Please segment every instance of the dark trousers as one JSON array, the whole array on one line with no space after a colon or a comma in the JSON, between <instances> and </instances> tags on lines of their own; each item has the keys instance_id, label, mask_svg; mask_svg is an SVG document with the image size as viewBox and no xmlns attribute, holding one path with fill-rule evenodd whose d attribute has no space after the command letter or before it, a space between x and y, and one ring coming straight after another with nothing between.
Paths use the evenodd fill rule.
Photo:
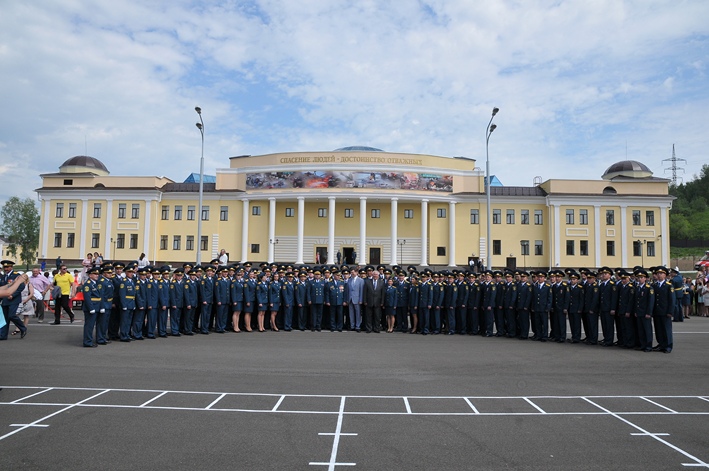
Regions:
<instances>
[{"instance_id":1,"label":"dark trousers","mask_svg":"<svg viewBox=\"0 0 709 471\"><path fill-rule=\"evenodd\" d=\"M38 321L43 321L44 319L44 301L42 300L31 300L34 304L36 316Z\"/></svg>"},{"instance_id":2,"label":"dark trousers","mask_svg":"<svg viewBox=\"0 0 709 471\"><path fill-rule=\"evenodd\" d=\"M9 324L12 322L20 331L24 332L26 328L23 321L16 314L19 304L16 305L2 306L3 315L7 324L4 327L0 328L0 340L6 340L8 336L9 330Z\"/></svg>"},{"instance_id":3,"label":"dark trousers","mask_svg":"<svg viewBox=\"0 0 709 471\"><path fill-rule=\"evenodd\" d=\"M494 314L494 308L489 309L485 308L482 313L484 321L485 335L489 336L493 336ZM482 324L481 327L482 329Z\"/></svg>"},{"instance_id":4,"label":"dark trousers","mask_svg":"<svg viewBox=\"0 0 709 471\"><path fill-rule=\"evenodd\" d=\"M471 334L477 334L479 330L479 326L477 312L477 308L471 307L469 306L466 311L466 333Z\"/></svg>"},{"instance_id":5,"label":"dark trousers","mask_svg":"<svg viewBox=\"0 0 709 471\"><path fill-rule=\"evenodd\" d=\"M111 309L108 321L108 339L115 340L120 338L119 333L121 313L120 307L116 306Z\"/></svg>"},{"instance_id":6,"label":"dark trousers","mask_svg":"<svg viewBox=\"0 0 709 471\"><path fill-rule=\"evenodd\" d=\"M673 340L672 321L674 320L666 315L653 315L653 321L655 329L655 335L658 345L661 350L669 349L673 349Z\"/></svg>"},{"instance_id":7,"label":"dark trousers","mask_svg":"<svg viewBox=\"0 0 709 471\"><path fill-rule=\"evenodd\" d=\"M603 343L607 345L609 344L612 345L614 341L614 316L611 315L609 311L602 312L601 313L601 324L603 336Z\"/></svg>"},{"instance_id":8,"label":"dark trousers","mask_svg":"<svg viewBox=\"0 0 709 471\"><path fill-rule=\"evenodd\" d=\"M301 331L306 329L307 327L307 322L306 307L302 306L297 306L296 309L297 309L298 323L298 327Z\"/></svg>"},{"instance_id":9,"label":"dark trousers","mask_svg":"<svg viewBox=\"0 0 709 471\"><path fill-rule=\"evenodd\" d=\"M122 309L120 315L120 319L119 334L121 340L130 340L131 325L133 318L133 309Z\"/></svg>"},{"instance_id":10,"label":"dark trousers","mask_svg":"<svg viewBox=\"0 0 709 471\"><path fill-rule=\"evenodd\" d=\"M586 336L586 340L588 343L595 344L598 342L598 337L599 333L598 331L599 317L598 313L592 313L584 313L584 317L586 318L587 327Z\"/></svg>"},{"instance_id":11,"label":"dark trousers","mask_svg":"<svg viewBox=\"0 0 709 471\"><path fill-rule=\"evenodd\" d=\"M182 312L183 308L181 307L177 307L170 310L170 318L171 334L174 335L178 334L180 329L180 321L182 316Z\"/></svg>"},{"instance_id":12,"label":"dark trousers","mask_svg":"<svg viewBox=\"0 0 709 471\"><path fill-rule=\"evenodd\" d=\"M616 315L614 317L614 324L616 333L618 340L619 345L624 345L626 342L626 334L625 330L626 326L623 321L624 317L624 313L616 312Z\"/></svg>"},{"instance_id":13,"label":"dark trousers","mask_svg":"<svg viewBox=\"0 0 709 471\"><path fill-rule=\"evenodd\" d=\"M517 313L518 328L519 338L523 338L525 339L529 337L530 319L530 314L529 310L519 309Z\"/></svg>"},{"instance_id":14,"label":"dark trousers","mask_svg":"<svg viewBox=\"0 0 709 471\"><path fill-rule=\"evenodd\" d=\"M427 306L420 306L418 311L419 323L421 333L426 334L430 333L429 326L430 308Z\"/></svg>"},{"instance_id":15,"label":"dark trousers","mask_svg":"<svg viewBox=\"0 0 709 471\"><path fill-rule=\"evenodd\" d=\"M513 306L505 309L506 332L508 337L512 337L516 336L517 327L516 316L516 312Z\"/></svg>"},{"instance_id":16,"label":"dark trousers","mask_svg":"<svg viewBox=\"0 0 709 471\"><path fill-rule=\"evenodd\" d=\"M143 330L145 319L145 308L142 309L135 309L133 313L132 326L132 335L136 338L143 338Z\"/></svg>"},{"instance_id":17,"label":"dark trousers","mask_svg":"<svg viewBox=\"0 0 709 471\"><path fill-rule=\"evenodd\" d=\"M440 333L441 329L441 307L432 307L430 314L429 324L429 328L431 332Z\"/></svg>"},{"instance_id":18,"label":"dark trousers","mask_svg":"<svg viewBox=\"0 0 709 471\"><path fill-rule=\"evenodd\" d=\"M321 330L322 326L323 310L323 304L310 304L311 314L311 330ZM377 320L378 323L378 317Z\"/></svg>"},{"instance_id":19,"label":"dark trousers","mask_svg":"<svg viewBox=\"0 0 709 471\"><path fill-rule=\"evenodd\" d=\"M154 338L156 333L157 327L157 308L151 308L147 310L146 316L147 318L146 329L145 333L148 338Z\"/></svg>"},{"instance_id":20,"label":"dark trousers","mask_svg":"<svg viewBox=\"0 0 709 471\"><path fill-rule=\"evenodd\" d=\"M103 334L102 326L104 323L104 318L106 314L97 311L92 314L84 309L84 323L83 346L92 346L95 339L97 344L105 344L106 340ZM94 330L96 335L94 340Z\"/></svg>"},{"instance_id":21,"label":"dark trousers","mask_svg":"<svg viewBox=\"0 0 709 471\"><path fill-rule=\"evenodd\" d=\"M167 334L168 310L166 306L163 310L162 306L158 310L158 323L157 321L158 329L158 336L166 336Z\"/></svg>"},{"instance_id":22,"label":"dark trousers","mask_svg":"<svg viewBox=\"0 0 709 471\"><path fill-rule=\"evenodd\" d=\"M534 312L534 319L536 326L536 338L539 340L548 340L548 329L549 313L546 311L542 311L540 312Z\"/></svg>"},{"instance_id":23,"label":"dark trousers","mask_svg":"<svg viewBox=\"0 0 709 471\"><path fill-rule=\"evenodd\" d=\"M572 341L580 341L581 335L581 312L571 312L568 314L571 333L571 337Z\"/></svg>"},{"instance_id":24,"label":"dark trousers","mask_svg":"<svg viewBox=\"0 0 709 471\"><path fill-rule=\"evenodd\" d=\"M344 321L343 316L343 305L330 305L330 330L333 331L337 330L342 332L343 326Z\"/></svg>"},{"instance_id":25,"label":"dark trousers","mask_svg":"<svg viewBox=\"0 0 709 471\"><path fill-rule=\"evenodd\" d=\"M460 334L465 334L467 330L467 308L460 306L456 307L456 314L455 319L456 323L454 331Z\"/></svg>"},{"instance_id":26,"label":"dark trousers","mask_svg":"<svg viewBox=\"0 0 709 471\"><path fill-rule=\"evenodd\" d=\"M200 315L200 325L199 325L201 333L208 333L209 331L211 311L212 311L212 306L211 302L206 304L201 304Z\"/></svg>"},{"instance_id":27,"label":"dark trousers","mask_svg":"<svg viewBox=\"0 0 709 471\"><path fill-rule=\"evenodd\" d=\"M636 323L634 315L632 314L626 317L625 315L620 316L621 320L623 333L622 340L624 346L628 348L634 348L637 342L636 329Z\"/></svg>"},{"instance_id":28,"label":"dark trousers","mask_svg":"<svg viewBox=\"0 0 709 471\"><path fill-rule=\"evenodd\" d=\"M382 316L382 310L380 305L367 305L365 308L365 330L368 332L380 332L380 320ZM428 322L428 319L425 320ZM428 330L428 327L425 328Z\"/></svg>"},{"instance_id":29,"label":"dark trousers","mask_svg":"<svg viewBox=\"0 0 709 471\"><path fill-rule=\"evenodd\" d=\"M215 328L216 332L224 332L226 328L229 309L229 304L223 304L221 305L217 305L217 309L216 322ZM202 328L204 332L204 325Z\"/></svg>"},{"instance_id":30,"label":"dark trousers","mask_svg":"<svg viewBox=\"0 0 709 471\"><path fill-rule=\"evenodd\" d=\"M557 310L554 315L553 318L555 324L553 340L566 340L566 316L562 310Z\"/></svg>"},{"instance_id":31,"label":"dark trousers","mask_svg":"<svg viewBox=\"0 0 709 471\"><path fill-rule=\"evenodd\" d=\"M647 318L643 315L636 318L637 327L638 335L638 339L640 344L640 348L644 350L648 350L652 349L653 337L652 318Z\"/></svg>"},{"instance_id":32,"label":"dark trousers","mask_svg":"<svg viewBox=\"0 0 709 471\"><path fill-rule=\"evenodd\" d=\"M451 306L446 308L447 327L449 334L455 333L458 326L456 320L456 308Z\"/></svg>"},{"instance_id":33,"label":"dark trousers","mask_svg":"<svg viewBox=\"0 0 709 471\"><path fill-rule=\"evenodd\" d=\"M404 332L408 331L408 306L401 307L397 305L396 312L396 324L399 331Z\"/></svg>"},{"instance_id":34,"label":"dark trousers","mask_svg":"<svg viewBox=\"0 0 709 471\"><path fill-rule=\"evenodd\" d=\"M68 315L72 321L75 318L72 310L70 306L70 295L62 295L59 299L59 306L57 306L57 302L55 299L55 322L58 323L60 322L62 308Z\"/></svg>"},{"instance_id":35,"label":"dark trousers","mask_svg":"<svg viewBox=\"0 0 709 471\"><path fill-rule=\"evenodd\" d=\"M504 323L504 310L501 308L494 308L494 319L496 330L497 335L505 335L506 333Z\"/></svg>"}]
</instances>

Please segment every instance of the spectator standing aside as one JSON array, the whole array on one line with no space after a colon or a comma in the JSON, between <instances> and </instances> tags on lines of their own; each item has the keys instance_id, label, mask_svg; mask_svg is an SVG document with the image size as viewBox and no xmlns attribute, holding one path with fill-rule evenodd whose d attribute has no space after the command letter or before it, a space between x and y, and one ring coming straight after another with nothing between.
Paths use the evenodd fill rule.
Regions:
<instances>
[{"instance_id":1,"label":"spectator standing aside","mask_svg":"<svg viewBox=\"0 0 709 471\"><path fill-rule=\"evenodd\" d=\"M56 268L57 272L59 272L62 265L63 265L63 260L62 262L61 256L58 256L55 261Z\"/></svg>"},{"instance_id":2,"label":"spectator standing aside","mask_svg":"<svg viewBox=\"0 0 709 471\"><path fill-rule=\"evenodd\" d=\"M338 250L336 254L337 262L338 265L342 264L341 263L341 259L342 255L340 251Z\"/></svg>"},{"instance_id":3,"label":"spectator standing aside","mask_svg":"<svg viewBox=\"0 0 709 471\"><path fill-rule=\"evenodd\" d=\"M29 323L29 318L35 313L33 301L34 295L34 289L31 283L26 283L20 295L21 299L16 312L16 317L21 318L26 330ZM17 326L15 330L12 334L13 336L22 332Z\"/></svg>"},{"instance_id":4,"label":"spectator standing aside","mask_svg":"<svg viewBox=\"0 0 709 471\"><path fill-rule=\"evenodd\" d=\"M60 324L61 313L62 309L69 315L71 324L74 322L74 315L71 309L70 300L73 296L74 278L68 271L66 265L61 265L59 273L54 278L54 284L60 288L61 294L58 300L55 298L55 309L54 313L55 317L54 325Z\"/></svg>"},{"instance_id":5,"label":"spectator standing aside","mask_svg":"<svg viewBox=\"0 0 709 471\"><path fill-rule=\"evenodd\" d=\"M21 320L17 316L17 311L22 299L22 293L26 284L24 282L16 285L16 289L2 299L2 307L4 324L0 329L0 340L6 340L8 335L9 327L10 322L14 323L21 332L21 338L24 338L27 332L27 329ZM14 262L4 259L1 263L4 271L0 275L0 287L4 287L9 285L13 285L16 279L20 277L26 278L26 275L21 275L13 270Z\"/></svg>"},{"instance_id":6,"label":"spectator standing aside","mask_svg":"<svg viewBox=\"0 0 709 471\"><path fill-rule=\"evenodd\" d=\"M225 250L226 249L221 249L220 254L218 258L219 262L219 265L223 266L227 266L228 264L228 256Z\"/></svg>"},{"instance_id":7,"label":"spectator standing aside","mask_svg":"<svg viewBox=\"0 0 709 471\"><path fill-rule=\"evenodd\" d=\"M82 262L82 270L78 278L77 276L75 281L80 284L88 279L87 274L87 270L93 266L93 256L91 253L87 253L86 258Z\"/></svg>"},{"instance_id":8,"label":"spectator standing aside","mask_svg":"<svg viewBox=\"0 0 709 471\"><path fill-rule=\"evenodd\" d=\"M29 279L34 289L34 310L38 319L38 323L42 323L44 319L44 298L51 288L51 283L40 271L39 267L33 267L32 274Z\"/></svg>"},{"instance_id":9,"label":"spectator standing aside","mask_svg":"<svg viewBox=\"0 0 709 471\"><path fill-rule=\"evenodd\" d=\"M146 256L145 253L141 253L141 254L137 262L137 265L138 269L146 267L149 265L149 261Z\"/></svg>"}]
</instances>

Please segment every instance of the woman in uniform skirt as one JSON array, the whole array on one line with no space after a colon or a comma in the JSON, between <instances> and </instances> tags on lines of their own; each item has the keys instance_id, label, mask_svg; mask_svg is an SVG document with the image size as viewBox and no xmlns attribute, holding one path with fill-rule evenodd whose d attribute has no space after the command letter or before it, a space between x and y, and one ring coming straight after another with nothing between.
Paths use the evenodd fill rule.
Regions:
<instances>
[{"instance_id":1,"label":"woman in uniform skirt","mask_svg":"<svg viewBox=\"0 0 709 471\"><path fill-rule=\"evenodd\" d=\"M273 273L273 278L269 285L269 306L271 314L270 317L270 322L271 330L275 332L279 331L276 325L276 321L277 315L280 309L281 299L281 289L282 285L278 271Z\"/></svg>"},{"instance_id":2,"label":"woman in uniform skirt","mask_svg":"<svg viewBox=\"0 0 709 471\"><path fill-rule=\"evenodd\" d=\"M259 332L265 332L264 323L265 313L268 308L269 302L269 285L267 280L267 276L264 272L259 275L259 282L256 287L256 292L257 320Z\"/></svg>"},{"instance_id":3,"label":"woman in uniform skirt","mask_svg":"<svg viewBox=\"0 0 709 471\"><path fill-rule=\"evenodd\" d=\"M394 285L394 279L390 277L387 281L387 286L386 286L384 299L385 313L387 325L387 333L392 333L394 329L396 313L397 299L397 289Z\"/></svg>"}]
</instances>

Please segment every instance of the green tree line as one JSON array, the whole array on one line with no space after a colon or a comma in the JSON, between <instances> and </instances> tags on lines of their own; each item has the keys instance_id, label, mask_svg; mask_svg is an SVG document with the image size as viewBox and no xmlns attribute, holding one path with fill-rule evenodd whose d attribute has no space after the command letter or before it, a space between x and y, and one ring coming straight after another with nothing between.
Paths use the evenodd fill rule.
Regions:
<instances>
[{"instance_id":1,"label":"green tree line","mask_svg":"<svg viewBox=\"0 0 709 471\"><path fill-rule=\"evenodd\" d=\"M676 197L670 215L670 234L671 240L690 239L709 239L709 164L704 164L699 175L695 176L693 180L683 184L670 186L670 194Z\"/></svg>"}]
</instances>

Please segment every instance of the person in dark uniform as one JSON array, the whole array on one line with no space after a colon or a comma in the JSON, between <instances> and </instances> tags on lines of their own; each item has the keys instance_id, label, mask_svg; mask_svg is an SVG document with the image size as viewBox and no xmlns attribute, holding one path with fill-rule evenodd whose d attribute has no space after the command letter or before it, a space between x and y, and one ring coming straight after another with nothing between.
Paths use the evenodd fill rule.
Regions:
<instances>
[{"instance_id":1,"label":"person in dark uniform","mask_svg":"<svg viewBox=\"0 0 709 471\"><path fill-rule=\"evenodd\" d=\"M496 294L494 311L495 335L497 337L501 337L506 335L504 317L504 311L503 307L504 299L505 284L503 280L503 274L500 270L493 271L494 278L494 282L496 286Z\"/></svg>"},{"instance_id":2,"label":"person in dark uniform","mask_svg":"<svg viewBox=\"0 0 709 471\"><path fill-rule=\"evenodd\" d=\"M171 272L169 266L163 266L160 268L161 276L157 283L158 291L157 327L157 335L161 338L167 338L167 326L170 303L170 274Z\"/></svg>"},{"instance_id":3,"label":"person in dark uniform","mask_svg":"<svg viewBox=\"0 0 709 471\"><path fill-rule=\"evenodd\" d=\"M460 270L457 274L457 278L455 282L457 286L457 293L455 303L455 327L454 331L461 335L465 335L467 330L467 307L469 295L469 287L465 277L465 273Z\"/></svg>"},{"instance_id":4,"label":"person in dark uniform","mask_svg":"<svg viewBox=\"0 0 709 471\"><path fill-rule=\"evenodd\" d=\"M230 285L230 295L232 322L232 330L237 333L241 332L240 327L240 319L244 304L244 285L245 281L243 277L243 269L234 270L236 274Z\"/></svg>"},{"instance_id":5,"label":"person in dark uniform","mask_svg":"<svg viewBox=\"0 0 709 471\"><path fill-rule=\"evenodd\" d=\"M286 280L282 285L281 297L283 306L283 325L284 331L288 332L292 331L293 319L293 313L295 305L295 290L294 273L291 271L285 273Z\"/></svg>"},{"instance_id":6,"label":"person in dark uniform","mask_svg":"<svg viewBox=\"0 0 709 471\"><path fill-rule=\"evenodd\" d=\"M119 333L121 342L131 342L131 326L133 318L133 314L136 307L136 287L134 279L135 268L132 264L125 267L126 278L121 280L119 286L120 309L121 309Z\"/></svg>"},{"instance_id":7,"label":"person in dark uniform","mask_svg":"<svg viewBox=\"0 0 709 471\"><path fill-rule=\"evenodd\" d=\"M409 281L410 279L408 306L409 304L409 313L411 321L411 328L408 333L415 334L418 327L418 313L419 289L418 274L414 271L410 273Z\"/></svg>"},{"instance_id":8,"label":"person in dark uniform","mask_svg":"<svg viewBox=\"0 0 709 471\"><path fill-rule=\"evenodd\" d=\"M244 307L243 311L244 323L244 327L245 331L250 332L252 331L252 321L251 319L252 313L257 312L256 299L256 292L257 284L255 271L248 270L248 278L244 284Z\"/></svg>"},{"instance_id":9,"label":"person in dark uniform","mask_svg":"<svg viewBox=\"0 0 709 471\"><path fill-rule=\"evenodd\" d=\"M112 281L114 288L114 298L109 318L108 333L108 338L111 340L118 340L121 338L119 334L120 325L120 321L122 313L122 308L120 304L120 298L119 289L120 285L125 278L124 269L126 265L121 262L116 262L114 265L114 276L112 277Z\"/></svg>"},{"instance_id":10,"label":"person in dark uniform","mask_svg":"<svg viewBox=\"0 0 709 471\"><path fill-rule=\"evenodd\" d=\"M480 290L480 283L477 281L475 272L468 272L468 285L469 291L466 311L466 332L470 335L478 335L480 330L479 318Z\"/></svg>"},{"instance_id":11,"label":"person in dark uniform","mask_svg":"<svg viewBox=\"0 0 709 471\"><path fill-rule=\"evenodd\" d=\"M184 269L178 267L174 272L174 277L170 284L170 316L171 336L180 337L180 323L184 306L184 297L183 293L184 289L184 280L183 282Z\"/></svg>"},{"instance_id":12,"label":"person in dark uniform","mask_svg":"<svg viewBox=\"0 0 709 471\"><path fill-rule=\"evenodd\" d=\"M674 313L675 301L673 289L670 283L666 279L667 269L661 266L655 268L655 272L657 280L654 286L655 296L655 304L653 312L653 320L655 331L655 336L658 343L653 349L665 353L670 353L673 348L672 324Z\"/></svg>"},{"instance_id":13,"label":"person in dark uniform","mask_svg":"<svg viewBox=\"0 0 709 471\"><path fill-rule=\"evenodd\" d=\"M447 282L443 288L444 294L441 311L443 312L446 320L447 335L454 335L458 327L456 320L456 308L459 286L456 282L455 276L452 272L447 275Z\"/></svg>"},{"instance_id":14,"label":"person in dark uniform","mask_svg":"<svg viewBox=\"0 0 709 471\"><path fill-rule=\"evenodd\" d=\"M195 312L199 303L198 293L199 287L199 272L197 268L190 270L188 278L184 281L183 298L183 309L182 316L185 320L185 324L182 333L188 336L194 336L193 325L195 316Z\"/></svg>"},{"instance_id":15,"label":"person in dark uniform","mask_svg":"<svg viewBox=\"0 0 709 471\"><path fill-rule=\"evenodd\" d=\"M410 284L406 279L406 272L400 269L397 274L397 279L396 283L397 291L396 325L398 331L404 333L408 331L408 305Z\"/></svg>"},{"instance_id":16,"label":"person in dark uniform","mask_svg":"<svg viewBox=\"0 0 709 471\"><path fill-rule=\"evenodd\" d=\"M433 288L430 282L430 270L425 270L422 275L422 282L419 286L419 299L418 306L419 330L421 334L426 335L430 333L429 326L430 319L429 317L433 299Z\"/></svg>"},{"instance_id":17,"label":"person in dark uniform","mask_svg":"<svg viewBox=\"0 0 709 471\"><path fill-rule=\"evenodd\" d=\"M147 309L147 298L146 277L147 275L144 267L142 267L137 269L138 279L135 284L135 302L136 306L133 315L131 333L133 340L143 340L143 332L145 321L145 316Z\"/></svg>"},{"instance_id":18,"label":"person in dark uniform","mask_svg":"<svg viewBox=\"0 0 709 471\"><path fill-rule=\"evenodd\" d=\"M22 300L22 292L25 287L25 283L20 283L15 291L8 296L3 298L1 303L5 324L0 330L0 340L6 340L8 336L10 322L14 323L16 327L20 330L21 339L25 337L28 331L22 320L17 315L17 311ZM0 287L11 285L21 275L14 270L14 262L10 260L4 260L1 262L3 271L0 275ZM55 307L56 313L60 310L58 306ZM54 315L58 319L58 313Z\"/></svg>"},{"instance_id":19,"label":"person in dark uniform","mask_svg":"<svg viewBox=\"0 0 709 471\"><path fill-rule=\"evenodd\" d=\"M82 287L83 300L82 307L85 317L83 333L83 347L96 347L98 343L106 344L106 341L103 336L103 331L101 327L105 311L102 303L103 299L102 286L98 281L100 271L98 267L92 267L87 270L88 277Z\"/></svg>"},{"instance_id":20,"label":"person in dark uniform","mask_svg":"<svg viewBox=\"0 0 709 471\"><path fill-rule=\"evenodd\" d=\"M586 325L585 335L586 333L585 343L591 345L598 345L599 301L599 288L596 279L596 273L588 270L586 284L584 288L584 311L583 315L586 320Z\"/></svg>"},{"instance_id":21,"label":"person in dark uniform","mask_svg":"<svg viewBox=\"0 0 709 471\"><path fill-rule=\"evenodd\" d=\"M323 306L325 302L325 297L326 289L325 284L321 277L321 273L318 269L313 272L314 277L313 281L309 284L307 293L308 305L310 307L311 315L311 331L321 331L322 327ZM377 317L378 322L379 317Z\"/></svg>"},{"instance_id":22,"label":"person in dark uniform","mask_svg":"<svg viewBox=\"0 0 709 471\"><path fill-rule=\"evenodd\" d=\"M525 270L519 273L521 279L517 286L517 301L516 305L518 333L519 333L519 339L527 340L529 336L530 320L530 309L533 296L533 286L528 281L528 274Z\"/></svg>"},{"instance_id":23,"label":"person in dark uniform","mask_svg":"<svg viewBox=\"0 0 709 471\"><path fill-rule=\"evenodd\" d=\"M549 313L552 308L552 298L553 298L551 286L546 280L546 273L543 271L537 271L537 280L533 287L532 311L534 316L534 320L536 324L536 335L533 339L545 342L548 340L548 325Z\"/></svg>"},{"instance_id":24,"label":"person in dark uniform","mask_svg":"<svg viewBox=\"0 0 709 471\"><path fill-rule=\"evenodd\" d=\"M636 349L645 352L651 352L653 339L652 322L653 312L655 305L655 294L653 286L647 282L648 272L642 268L635 271L636 281L636 285L634 303L634 314L637 324L637 328L639 345Z\"/></svg>"},{"instance_id":25,"label":"person in dark uniform","mask_svg":"<svg viewBox=\"0 0 709 471\"><path fill-rule=\"evenodd\" d=\"M394 279L390 277L386 280L386 284L384 298L384 311L387 321L387 333L392 333L394 330L397 302L397 290L395 285L394 287Z\"/></svg>"},{"instance_id":26,"label":"person in dark uniform","mask_svg":"<svg viewBox=\"0 0 709 471\"><path fill-rule=\"evenodd\" d=\"M216 282L215 273L215 269L213 265L206 266L206 274L199 282L199 291L200 313L199 332L202 334L209 334L210 320L211 314L213 310L215 284Z\"/></svg>"},{"instance_id":27,"label":"person in dark uniform","mask_svg":"<svg viewBox=\"0 0 709 471\"><path fill-rule=\"evenodd\" d=\"M568 283L563 280L564 272L560 270L555 270L552 285L553 300L552 309L553 314L552 318L554 325L552 340L558 343L562 343L566 341L566 328L568 311L570 299Z\"/></svg>"},{"instance_id":28,"label":"person in dark uniform","mask_svg":"<svg viewBox=\"0 0 709 471\"><path fill-rule=\"evenodd\" d=\"M102 325L100 327L102 331L103 343L97 343L100 345L104 345L111 342L108 332L109 324L109 320L114 302L115 291L113 281L113 268L110 262L102 262L100 269L99 283L102 285L102 308L104 309Z\"/></svg>"},{"instance_id":29,"label":"person in dark uniform","mask_svg":"<svg viewBox=\"0 0 709 471\"><path fill-rule=\"evenodd\" d=\"M618 291L615 282L611 280L612 269L603 266L599 272L601 279L599 283L599 306L603 336L603 340L601 344L608 347L613 346L614 342L614 317L616 314L618 295Z\"/></svg>"},{"instance_id":30,"label":"person in dark uniform","mask_svg":"<svg viewBox=\"0 0 709 471\"><path fill-rule=\"evenodd\" d=\"M630 274L624 270L620 273L621 283L617 285L619 290L618 300L618 305L616 317L620 322L616 324L616 327L620 326L618 332L618 345L625 348L634 348L636 340L635 333L634 301L635 295L635 287L634 283L630 281Z\"/></svg>"},{"instance_id":31,"label":"person in dark uniform","mask_svg":"<svg viewBox=\"0 0 709 471\"><path fill-rule=\"evenodd\" d=\"M678 268L670 269L671 282L672 288L675 303L673 315L673 322L683 322L684 318L682 308L682 301L684 296L683 279Z\"/></svg>"},{"instance_id":32,"label":"person in dark uniform","mask_svg":"<svg viewBox=\"0 0 709 471\"><path fill-rule=\"evenodd\" d=\"M385 286L385 281L381 279L378 271L372 271L371 279L366 279L363 292L365 313L365 329L367 333L380 333L380 322L382 310L384 304Z\"/></svg>"},{"instance_id":33,"label":"person in dark uniform","mask_svg":"<svg viewBox=\"0 0 709 471\"><path fill-rule=\"evenodd\" d=\"M518 293L518 287L513 278L513 273L508 270L505 274L504 292L503 299L503 310L505 318L505 329L507 337L512 338L516 336L517 329L516 316L516 308Z\"/></svg>"},{"instance_id":34,"label":"person in dark uniform","mask_svg":"<svg viewBox=\"0 0 709 471\"><path fill-rule=\"evenodd\" d=\"M479 309L481 321L481 334L488 338L493 336L494 315L496 306L497 290L497 286L493 279L492 271L486 269L483 273L485 280L481 287L482 295L481 304Z\"/></svg>"},{"instance_id":35,"label":"person in dark uniform","mask_svg":"<svg viewBox=\"0 0 709 471\"><path fill-rule=\"evenodd\" d=\"M270 322L270 327L272 331L276 332L280 331L277 327L277 316L280 310L281 304L281 293L282 283L280 279L280 275L277 271L272 273L272 279L269 284L269 300Z\"/></svg>"},{"instance_id":36,"label":"person in dark uniform","mask_svg":"<svg viewBox=\"0 0 709 471\"><path fill-rule=\"evenodd\" d=\"M333 333L336 330L342 332L344 325L344 310L347 306L347 300L349 297L349 289L348 284L341 280L341 275L339 271L335 271L333 275L333 280L330 284L329 291L330 317L330 329ZM392 329L393 327L393 319L392 321Z\"/></svg>"},{"instance_id":37,"label":"person in dark uniform","mask_svg":"<svg viewBox=\"0 0 709 471\"><path fill-rule=\"evenodd\" d=\"M573 270L569 275L570 280L569 289L569 302L568 315L571 334L570 343L579 343L581 339L581 330L583 307L585 296L585 291L583 287L580 283L580 275Z\"/></svg>"}]
</instances>

